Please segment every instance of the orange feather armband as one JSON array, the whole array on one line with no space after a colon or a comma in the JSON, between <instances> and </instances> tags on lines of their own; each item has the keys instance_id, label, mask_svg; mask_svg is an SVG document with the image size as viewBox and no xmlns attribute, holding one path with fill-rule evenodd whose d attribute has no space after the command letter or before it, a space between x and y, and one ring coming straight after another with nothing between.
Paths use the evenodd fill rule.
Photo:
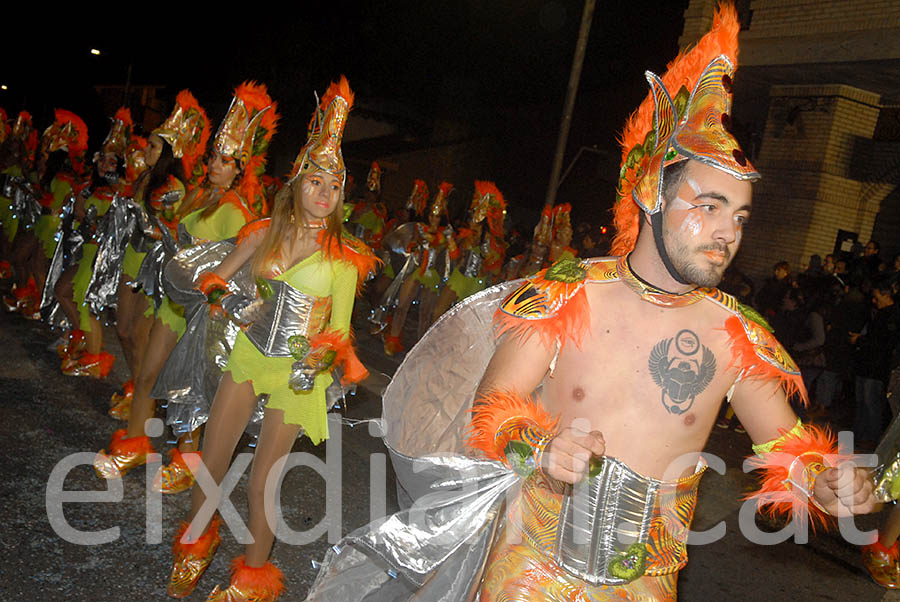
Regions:
<instances>
[{"instance_id":1,"label":"orange feather armband","mask_svg":"<svg viewBox=\"0 0 900 602\"><path fill-rule=\"evenodd\" d=\"M747 459L746 465L751 469L760 471L761 485L760 489L748 495L746 499L755 499L759 511L769 515L790 515L793 519L808 520L812 526L827 526L830 516L813 497L816 477L825 470L851 458L851 455L840 455L837 441L830 429L798 422L790 431L781 431L781 436L764 444L752 446L757 455Z\"/></svg>"},{"instance_id":2,"label":"orange feather armband","mask_svg":"<svg viewBox=\"0 0 900 602\"><path fill-rule=\"evenodd\" d=\"M199 276L195 284L195 288L207 296L208 302L211 304L217 304L221 298L230 292L226 281L218 275L213 272L205 272Z\"/></svg>"},{"instance_id":3,"label":"orange feather armband","mask_svg":"<svg viewBox=\"0 0 900 602\"><path fill-rule=\"evenodd\" d=\"M310 391L314 388L316 377L321 373L329 371L335 366L339 366L343 372L341 380L344 384L359 382L368 376L368 372L355 354L350 336L333 330L326 330L307 338L302 335L294 335L288 339L292 357L296 360L292 365L292 371L287 384L296 392Z\"/></svg>"},{"instance_id":4,"label":"orange feather armband","mask_svg":"<svg viewBox=\"0 0 900 602\"><path fill-rule=\"evenodd\" d=\"M528 477L540 468L543 451L556 432L557 423L538 402L529 397L523 397L511 392L495 391L480 397L474 402L468 441L469 447L481 450L488 458L501 461L522 477Z\"/></svg>"}]
</instances>

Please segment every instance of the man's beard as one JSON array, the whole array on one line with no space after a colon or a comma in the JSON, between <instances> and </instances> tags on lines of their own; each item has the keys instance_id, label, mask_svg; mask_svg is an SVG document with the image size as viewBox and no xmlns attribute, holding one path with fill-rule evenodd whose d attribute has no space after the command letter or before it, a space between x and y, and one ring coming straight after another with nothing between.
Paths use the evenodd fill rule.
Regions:
<instances>
[{"instance_id":1,"label":"man's beard","mask_svg":"<svg viewBox=\"0 0 900 602\"><path fill-rule=\"evenodd\" d=\"M729 264L731 259L730 251L727 246L712 243L692 249L680 241L664 235L666 250L674 267L684 280L703 287L716 287L722 279L726 268ZM696 262L703 261L706 257L702 254L706 251L714 251L724 253L724 262L722 266L709 265L708 267L702 267Z\"/></svg>"}]
</instances>

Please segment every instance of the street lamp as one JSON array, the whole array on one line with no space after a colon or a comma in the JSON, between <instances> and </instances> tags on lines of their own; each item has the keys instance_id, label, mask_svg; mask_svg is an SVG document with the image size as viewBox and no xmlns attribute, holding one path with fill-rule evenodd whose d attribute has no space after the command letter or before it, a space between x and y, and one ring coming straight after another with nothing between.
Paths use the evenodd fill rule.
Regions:
<instances>
[{"instance_id":1,"label":"street lamp","mask_svg":"<svg viewBox=\"0 0 900 602\"><path fill-rule=\"evenodd\" d=\"M92 48L90 51L91 54L97 56L99 56L101 53L99 49Z\"/></svg>"}]
</instances>

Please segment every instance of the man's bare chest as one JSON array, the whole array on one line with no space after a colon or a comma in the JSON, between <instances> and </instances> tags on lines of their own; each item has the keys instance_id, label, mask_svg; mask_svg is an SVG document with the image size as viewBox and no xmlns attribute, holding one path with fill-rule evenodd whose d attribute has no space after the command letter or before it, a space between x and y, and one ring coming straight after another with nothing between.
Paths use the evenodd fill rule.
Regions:
<instances>
[{"instance_id":1,"label":"man's bare chest","mask_svg":"<svg viewBox=\"0 0 900 602\"><path fill-rule=\"evenodd\" d=\"M637 303L606 303L603 311L592 310L591 329L584 337L580 348L570 344L561 350L553 375L545 384L549 403L563 416L603 416L618 423L638 424L648 419L689 426L710 421L737 376L731 365L731 355L728 336L723 327L725 316L714 307L704 307L705 302L681 308L663 308L642 301Z\"/></svg>"}]
</instances>

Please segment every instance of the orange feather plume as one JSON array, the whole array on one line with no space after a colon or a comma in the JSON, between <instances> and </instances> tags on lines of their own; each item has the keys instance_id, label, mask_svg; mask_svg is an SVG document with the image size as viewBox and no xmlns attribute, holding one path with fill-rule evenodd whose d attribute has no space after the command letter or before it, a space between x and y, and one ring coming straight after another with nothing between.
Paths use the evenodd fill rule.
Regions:
<instances>
[{"instance_id":1,"label":"orange feather plume","mask_svg":"<svg viewBox=\"0 0 900 602\"><path fill-rule=\"evenodd\" d=\"M680 52L676 58L667 65L667 70L661 79L670 96L674 97L682 86L691 91L707 65L718 56L725 55L733 64L737 65L739 23L735 7L729 3L721 5L716 9L712 29L693 48ZM632 190L642 173L640 168L643 164L639 163L620 178L617 201L613 209L616 232L611 251L615 255L623 255L633 250L637 237L641 210L632 198ZM655 105L652 91L629 117L619 139L622 149L622 163L624 167L628 155L635 146L642 143L653 127Z\"/></svg>"},{"instance_id":2,"label":"orange feather plume","mask_svg":"<svg viewBox=\"0 0 900 602\"><path fill-rule=\"evenodd\" d=\"M319 107L322 111L326 110L334 98L339 96L345 99L352 110L354 102L354 94L349 85L347 78L342 74L338 82L332 82L326 92L321 99Z\"/></svg>"},{"instance_id":3,"label":"orange feather plume","mask_svg":"<svg viewBox=\"0 0 900 602\"><path fill-rule=\"evenodd\" d=\"M77 134L74 141L69 141L67 145L70 156L77 155L86 150L88 143L88 130L84 121L73 112L62 109L55 109L55 119L60 125L73 124Z\"/></svg>"},{"instance_id":4,"label":"orange feather plume","mask_svg":"<svg viewBox=\"0 0 900 602\"><path fill-rule=\"evenodd\" d=\"M116 112L114 116L114 121L120 121L130 128L134 125L133 124L130 109L126 107L120 107Z\"/></svg>"}]
</instances>

